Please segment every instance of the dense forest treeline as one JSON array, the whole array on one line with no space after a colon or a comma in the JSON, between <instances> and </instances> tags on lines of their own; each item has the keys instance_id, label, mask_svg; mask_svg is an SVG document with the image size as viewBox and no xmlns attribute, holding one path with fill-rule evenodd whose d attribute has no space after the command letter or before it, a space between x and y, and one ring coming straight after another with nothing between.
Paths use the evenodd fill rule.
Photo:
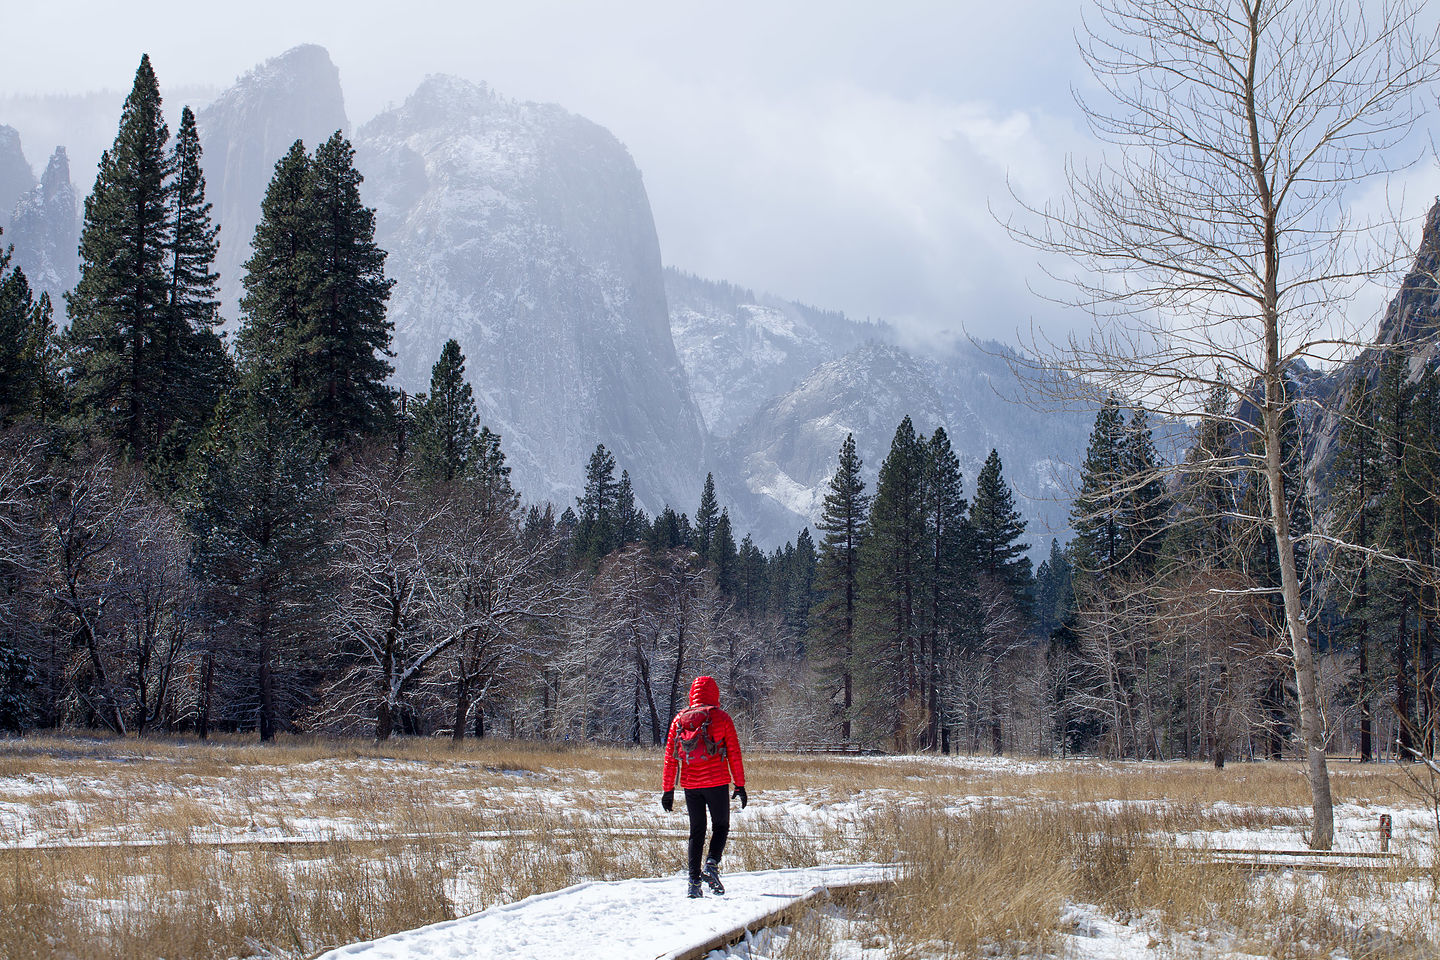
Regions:
<instances>
[{"instance_id":1,"label":"dense forest treeline","mask_svg":"<svg viewBox=\"0 0 1440 960\"><path fill-rule=\"evenodd\" d=\"M1183 464L1160 462L1144 408L1112 398L1098 410L1071 518L1076 537L1032 570L1023 522L994 450L968 490L943 425L926 434L904 418L870 490L852 436L841 446L818 526L768 554L735 528L708 477L692 512L639 510L625 466L598 444L574 505L524 504L511 485L501 438L480 423L458 343L445 343L424 393L409 397L391 388L390 286L349 144L339 132L312 151L299 141L276 164L244 271L239 330L229 344L220 333L215 226L205 194L202 147L188 107L171 139L154 71L145 57L85 207L79 284L66 296L67 328L58 332L54 306L0 255L0 729L78 726L123 732L302 731L369 735L487 735L659 743L696 673L714 674L746 736L775 744L848 742L899 750L1089 752L1138 758L1280 756L1292 739L1294 701L1263 482L1246 464L1256 440L1221 388L1212 395ZM1437 518L1430 494L1440 462L1440 378L1401 349L1355 387L1325 488L1310 484L1301 422L1286 421L1292 514L1320 645L1332 746L1372 756L1434 747ZM1324 535L1372 552L1322 550Z\"/></svg>"}]
</instances>

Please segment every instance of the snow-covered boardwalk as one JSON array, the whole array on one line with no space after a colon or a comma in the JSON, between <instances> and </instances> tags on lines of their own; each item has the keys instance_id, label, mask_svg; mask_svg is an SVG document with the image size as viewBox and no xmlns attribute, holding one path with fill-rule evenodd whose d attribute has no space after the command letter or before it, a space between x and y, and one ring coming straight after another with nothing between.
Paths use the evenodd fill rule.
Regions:
<instances>
[{"instance_id":1,"label":"snow-covered boardwalk","mask_svg":"<svg viewBox=\"0 0 1440 960\"><path fill-rule=\"evenodd\" d=\"M336 949L319 960L478 960L524 958L531 960L568 960L582 954L587 960L644 960L683 957L723 934L758 923L820 889L886 880L892 869L878 865L848 865L729 874L724 877L726 896L687 900L683 876L581 884L490 909L474 915Z\"/></svg>"}]
</instances>

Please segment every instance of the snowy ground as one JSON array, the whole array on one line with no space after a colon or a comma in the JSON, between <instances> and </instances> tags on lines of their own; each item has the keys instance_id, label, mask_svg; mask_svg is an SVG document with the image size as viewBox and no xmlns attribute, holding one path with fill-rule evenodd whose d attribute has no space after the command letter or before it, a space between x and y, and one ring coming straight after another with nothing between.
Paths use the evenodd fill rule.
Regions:
<instances>
[{"instance_id":1,"label":"snowy ground","mask_svg":"<svg viewBox=\"0 0 1440 960\"><path fill-rule=\"evenodd\" d=\"M345 839L393 851L418 838L427 852L443 848L444 896L457 920L334 952L332 958L544 957L544 943L568 944L567 957L596 930L625 946L613 955L655 957L676 948L684 817L658 809L658 756L646 751L551 751L490 746L452 754L425 744L382 751L353 748L323 757L324 746L256 756L252 748L130 745L83 741L0 741L0 849L79 848L98 845L223 846L306 844ZM808 891L827 866L839 877L858 862L889 855L874 848L875 817L905 811L968 814L1062 807L1142 814L1162 842L1207 849L1295 850L1305 847L1308 814L1293 766L1238 764L1225 772L1181 765L954 757L803 758L750 756L752 805L735 813L727 898L703 900L704 923L731 928L775 907L776 894ZM1380 814L1393 817L1394 847L1414 863L1434 862L1435 817L1393 768L1358 768L1337 766L1337 849L1376 852ZM1061 955L1078 959L1244 955L1213 930L1169 930L1154 917L1120 915L1077 901L1064 906ZM1352 905L1358 925L1380 916L1383 928L1413 929L1435 915L1435 883L1379 883ZM815 914L816 930L834 960L876 960L893 955L841 910L828 907ZM768 960L784 953L796 930L779 924L718 956ZM1307 896L1315 875L1300 872L1268 878L1271 888ZM125 903L110 889L104 909L124 912ZM296 878L303 874L308 853L294 855ZM752 872L782 864L800 873Z\"/></svg>"},{"instance_id":2,"label":"snowy ground","mask_svg":"<svg viewBox=\"0 0 1440 960\"><path fill-rule=\"evenodd\" d=\"M830 885L883 880L891 871L875 865L765 871L725 875L725 896L707 896L697 901L686 899L684 876L586 883L487 910L475 915L341 948L324 955L320 960L456 960L483 957L493 960L571 960L583 942L585 960L626 960L677 955L707 942L713 937L756 922L817 889Z\"/></svg>"}]
</instances>

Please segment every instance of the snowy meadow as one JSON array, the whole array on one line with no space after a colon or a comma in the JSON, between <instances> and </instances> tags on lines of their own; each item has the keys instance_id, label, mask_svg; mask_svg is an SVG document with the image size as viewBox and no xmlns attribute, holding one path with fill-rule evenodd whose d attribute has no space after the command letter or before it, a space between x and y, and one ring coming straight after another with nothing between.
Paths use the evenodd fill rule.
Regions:
<instances>
[{"instance_id":1,"label":"snowy meadow","mask_svg":"<svg viewBox=\"0 0 1440 960\"><path fill-rule=\"evenodd\" d=\"M660 757L654 750L534 745L492 739L462 746L417 739L383 745L299 739L262 747L251 742L34 737L0 743L0 957L307 957L336 946L463 915L586 880L674 875L683 868L684 819L657 806ZM1184 956L1362 957L1432 955L1440 938L1440 870L1436 867L1434 809L1412 779L1397 766L1336 764L1338 849L1377 852L1381 813L1393 816L1395 860L1331 870L1261 869L1219 859L1224 849L1296 850L1305 846L1307 787L1294 765L1252 762L1218 770L1202 765L952 757L839 757L757 753L748 758L752 803L734 816L727 872L866 862L902 863L899 882L877 894L829 906L773 933L765 957ZM577 949L598 931L576 929Z\"/></svg>"}]
</instances>

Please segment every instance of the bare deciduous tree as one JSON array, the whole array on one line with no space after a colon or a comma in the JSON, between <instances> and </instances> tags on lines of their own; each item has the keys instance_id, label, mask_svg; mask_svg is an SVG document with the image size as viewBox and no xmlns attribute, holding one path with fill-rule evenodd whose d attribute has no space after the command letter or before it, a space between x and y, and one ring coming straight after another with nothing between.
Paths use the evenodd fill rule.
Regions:
<instances>
[{"instance_id":1,"label":"bare deciduous tree","mask_svg":"<svg viewBox=\"0 0 1440 960\"><path fill-rule=\"evenodd\" d=\"M545 627L559 624L579 600L580 591L573 577L555 575L555 556L564 546L553 533L535 542L524 537L507 505L500 508L476 495L468 500L452 501L453 515L443 535L447 546L436 617L437 631L454 635L449 657L454 693L453 739L463 739L472 708L476 710L476 732L483 733L485 702L512 679L522 662L540 659Z\"/></svg>"},{"instance_id":2,"label":"bare deciduous tree","mask_svg":"<svg viewBox=\"0 0 1440 960\"><path fill-rule=\"evenodd\" d=\"M1294 400L1285 379L1297 360L1332 357L1345 336L1345 309L1361 281L1387 271L1392 264L1372 225L1357 221L1349 209L1355 186L1392 172L1436 73L1437 30L1412 0L1382 0L1364 5L1332 0L1099 0L1081 51L1107 96L1101 101L1080 100L1094 133L1113 148L1102 162L1068 168L1069 199L1029 209L1037 218L1011 227L1020 239L1077 263L1071 302L1123 323L1045 352L1081 380L1175 417L1197 414L1210 388L1227 385L1213 372L1219 364L1243 372L1236 400L1252 402L1261 447L1246 464L1266 479L1269 509L1247 520L1267 523L1275 542L1314 816L1311 845L1324 850L1333 842L1333 817L1312 647L1291 525L1282 448L1282 420Z\"/></svg>"},{"instance_id":3,"label":"bare deciduous tree","mask_svg":"<svg viewBox=\"0 0 1440 960\"><path fill-rule=\"evenodd\" d=\"M454 623L436 616L437 598L445 589L439 584L445 503L423 496L406 459L380 455L354 464L337 484L337 518L339 525L336 592L326 621L336 636L338 676L331 682L325 710L337 718L372 721L376 741L390 737L398 714L412 688L439 666L439 659L459 637Z\"/></svg>"}]
</instances>

